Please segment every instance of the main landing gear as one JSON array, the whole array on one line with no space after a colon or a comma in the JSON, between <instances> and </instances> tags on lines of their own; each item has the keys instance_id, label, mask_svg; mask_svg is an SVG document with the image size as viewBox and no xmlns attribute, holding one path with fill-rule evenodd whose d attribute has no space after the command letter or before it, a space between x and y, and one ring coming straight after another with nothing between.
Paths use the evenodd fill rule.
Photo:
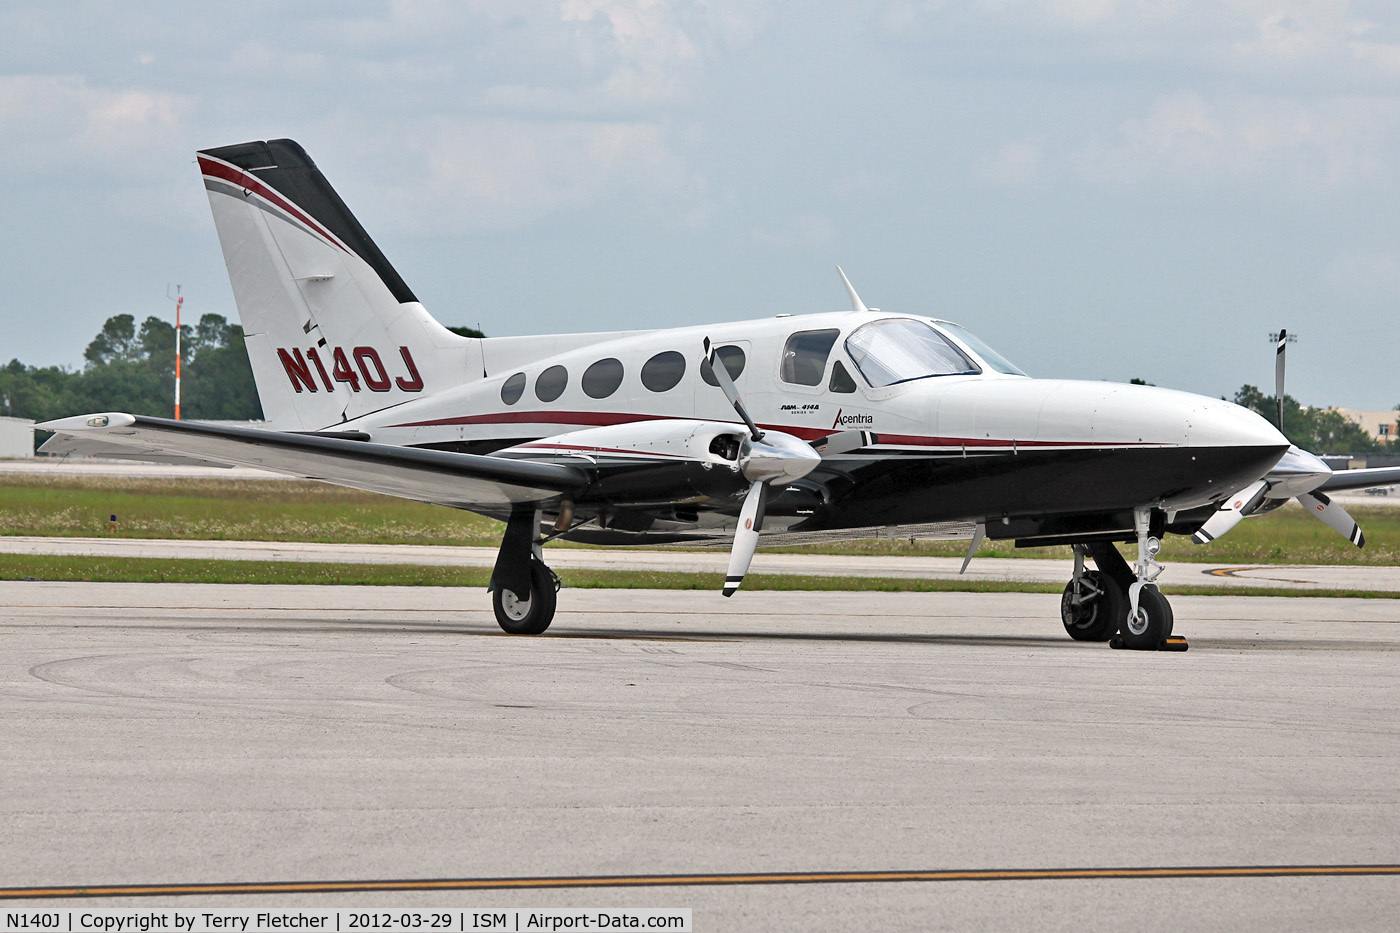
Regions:
<instances>
[{"instance_id":1,"label":"main landing gear","mask_svg":"<svg viewBox=\"0 0 1400 933\"><path fill-rule=\"evenodd\" d=\"M556 575L543 563L539 532L540 514L539 510L530 509L514 512L508 522L490 584L494 612L501 629L510 634L537 635L543 633L551 624L556 608L556 598L560 583Z\"/></svg>"},{"instance_id":2,"label":"main landing gear","mask_svg":"<svg viewBox=\"0 0 1400 933\"><path fill-rule=\"evenodd\" d=\"M1075 560L1074 575L1064 591L1061 603L1062 620L1068 634L1075 640L1109 642L1112 647L1140 650L1188 650L1185 639L1171 636L1174 620L1171 607L1154 582L1164 568L1154 559L1160 548L1160 539L1153 534L1151 509L1137 509L1134 514L1139 560L1131 568L1111 542L1098 542L1073 546ZM1085 570L1085 557L1093 559L1097 570Z\"/></svg>"}]
</instances>

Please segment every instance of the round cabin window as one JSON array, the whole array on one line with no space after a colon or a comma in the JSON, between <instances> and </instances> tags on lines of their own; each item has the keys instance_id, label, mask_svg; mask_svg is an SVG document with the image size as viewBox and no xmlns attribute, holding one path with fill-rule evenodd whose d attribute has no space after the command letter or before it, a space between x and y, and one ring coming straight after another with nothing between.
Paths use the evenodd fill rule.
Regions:
<instances>
[{"instance_id":1,"label":"round cabin window","mask_svg":"<svg viewBox=\"0 0 1400 933\"><path fill-rule=\"evenodd\" d=\"M589 366L582 376L581 385L583 390L590 398L601 399L612 395L620 387L624 373L622 362L615 358L607 358L597 361Z\"/></svg>"},{"instance_id":2,"label":"round cabin window","mask_svg":"<svg viewBox=\"0 0 1400 933\"><path fill-rule=\"evenodd\" d=\"M681 353L674 351L665 351L655 355L644 364L641 371L641 381L646 388L654 392L665 392L675 387L684 376L686 365L685 358Z\"/></svg>"},{"instance_id":3,"label":"round cabin window","mask_svg":"<svg viewBox=\"0 0 1400 933\"><path fill-rule=\"evenodd\" d=\"M546 369L537 377L535 385L535 393L541 402L551 402L559 398L566 388L568 381L567 369L559 364Z\"/></svg>"},{"instance_id":4,"label":"round cabin window","mask_svg":"<svg viewBox=\"0 0 1400 933\"><path fill-rule=\"evenodd\" d=\"M516 373L503 382L501 389L501 399L505 405L514 405L522 397L526 383L526 377L524 373Z\"/></svg>"}]
</instances>

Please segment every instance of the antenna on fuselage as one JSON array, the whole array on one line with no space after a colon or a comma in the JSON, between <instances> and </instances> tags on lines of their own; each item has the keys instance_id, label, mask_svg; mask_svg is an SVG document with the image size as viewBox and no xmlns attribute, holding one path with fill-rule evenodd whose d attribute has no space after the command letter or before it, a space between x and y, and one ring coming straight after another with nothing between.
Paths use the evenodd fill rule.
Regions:
<instances>
[{"instance_id":1,"label":"antenna on fuselage","mask_svg":"<svg viewBox=\"0 0 1400 933\"><path fill-rule=\"evenodd\" d=\"M869 310L863 302L840 266L838 265L838 272L849 295L852 305L852 310L858 312L868 312Z\"/></svg>"}]
</instances>

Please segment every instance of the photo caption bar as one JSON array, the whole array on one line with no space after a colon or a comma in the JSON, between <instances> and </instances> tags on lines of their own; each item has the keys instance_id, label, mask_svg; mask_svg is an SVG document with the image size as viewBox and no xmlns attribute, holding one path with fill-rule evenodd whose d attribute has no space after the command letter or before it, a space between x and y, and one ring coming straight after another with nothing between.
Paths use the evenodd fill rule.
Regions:
<instances>
[{"instance_id":1,"label":"photo caption bar","mask_svg":"<svg viewBox=\"0 0 1400 933\"><path fill-rule=\"evenodd\" d=\"M692 908L503 908L468 910L385 909L367 910L318 909L154 908L83 909L79 908L4 910L0 933L242 933L405 933L468 933L479 930L510 931L544 931L661 930L676 933L692 933Z\"/></svg>"}]
</instances>

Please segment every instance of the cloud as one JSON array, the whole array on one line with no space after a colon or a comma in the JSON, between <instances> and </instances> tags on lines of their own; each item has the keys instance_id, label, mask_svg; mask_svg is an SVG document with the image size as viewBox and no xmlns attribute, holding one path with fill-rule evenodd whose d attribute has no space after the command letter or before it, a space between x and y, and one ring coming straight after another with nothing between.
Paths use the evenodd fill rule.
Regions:
<instances>
[{"instance_id":1,"label":"cloud","mask_svg":"<svg viewBox=\"0 0 1400 933\"><path fill-rule=\"evenodd\" d=\"M1030 188L1042 179L1045 171L1045 159L1042 143L1038 140L1029 139L1007 143L977 171L981 180L994 186L1010 188Z\"/></svg>"},{"instance_id":2,"label":"cloud","mask_svg":"<svg viewBox=\"0 0 1400 933\"><path fill-rule=\"evenodd\" d=\"M179 129L182 115L191 103L184 95L143 90L94 87L81 77L69 75L0 76L0 130L7 142L0 150L0 166L9 175L50 175L79 169L98 174L129 173L131 163L144 150L159 148Z\"/></svg>"},{"instance_id":3,"label":"cloud","mask_svg":"<svg viewBox=\"0 0 1400 933\"><path fill-rule=\"evenodd\" d=\"M1347 55L1348 40L1369 31L1371 24L1352 15L1349 0L1269 0L1269 2L1247 2L1238 4L1240 11L1253 20L1255 27L1254 35L1235 43L1234 49L1245 59L1261 59L1295 63L1305 60Z\"/></svg>"},{"instance_id":4,"label":"cloud","mask_svg":"<svg viewBox=\"0 0 1400 933\"><path fill-rule=\"evenodd\" d=\"M1315 101L1239 96L1211 100L1189 91L1163 95L1155 100L1146 114L1125 121L1104 139L1090 143L1069 158L1075 169L1086 180L1100 179L1119 185L1151 184L1166 181L1190 187L1251 183L1294 187L1312 191L1373 183L1386 177L1386 165L1393 160L1395 139L1400 128L1400 102L1361 98Z\"/></svg>"},{"instance_id":5,"label":"cloud","mask_svg":"<svg viewBox=\"0 0 1400 933\"><path fill-rule=\"evenodd\" d=\"M1062 127L1055 138L1018 139L999 145L976 171L982 181L1002 187L1023 188L1072 180L1099 188L1171 190L1255 186L1289 197L1307 197L1339 190L1389 185L1400 153L1400 99L1349 97L1310 99L1223 93L1211 98L1197 91L1184 90L1157 95L1143 112L1108 128L1081 127L1078 136Z\"/></svg>"},{"instance_id":6,"label":"cloud","mask_svg":"<svg viewBox=\"0 0 1400 933\"><path fill-rule=\"evenodd\" d=\"M1385 250L1362 249L1339 253L1326 267L1325 278L1337 293L1350 300L1365 302L1379 302L1392 309L1400 300L1400 249Z\"/></svg>"},{"instance_id":7,"label":"cloud","mask_svg":"<svg viewBox=\"0 0 1400 933\"><path fill-rule=\"evenodd\" d=\"M835 241L837 230L834 223L824 215L816 213L806 213L793 217L779 226L754 229L751 233L752 240L760 245L785 252L799 252L823 249Z\"/></svg>"},{"instance_id":8,"label":"cloud","mask_svg":"<svg viewBox=\"0 0 1400 933\"><path fill-rule=\"evenodd\" d=\"M650 204L658 210L675 205L688 206L703 193L703 182L668 144L663 127L639 122L571 121L558 120L546 122L501 118L440 119L406 144L395 142L378 152L372 161L394 169L379 176L379 198L390 210L389 220L401 229L431 235L521 228L554 214L583 209L605 201Z\"/></svg>"}]
</instances>

